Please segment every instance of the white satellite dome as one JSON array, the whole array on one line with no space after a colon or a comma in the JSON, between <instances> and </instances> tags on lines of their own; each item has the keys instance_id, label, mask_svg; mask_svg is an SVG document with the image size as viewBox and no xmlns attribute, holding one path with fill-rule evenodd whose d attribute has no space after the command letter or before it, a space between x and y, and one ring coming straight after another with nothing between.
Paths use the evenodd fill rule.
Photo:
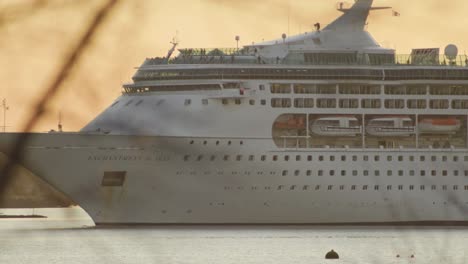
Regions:
<instances>
[{"instance_id":1,"label":"white satellite dome","mask_svg":"<svg viewBox=\"0 0 468 264\"><path fill-rule=\"evenodd\" d=\"M458 55L458 48L457 46L453 44L450 44L446 46L445 51L445 56L450 60L455 60Z\"/></svg>"}]
</instances>

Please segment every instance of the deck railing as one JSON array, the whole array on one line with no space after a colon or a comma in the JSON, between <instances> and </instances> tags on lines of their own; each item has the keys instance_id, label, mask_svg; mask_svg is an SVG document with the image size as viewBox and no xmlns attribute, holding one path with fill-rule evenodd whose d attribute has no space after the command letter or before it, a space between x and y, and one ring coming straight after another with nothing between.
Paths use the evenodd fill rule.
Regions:
<instances>
[{"instance_id":1,"label":"deck railing","mask_svg":"<svg viewBox=\"0 0 468 264\"><path fill-rule=\"evenodd\" d=\"M449 66L468 67L468 55L461 55L450 59L443 55L426 55L426 56L411 54L380 55L351 53L345 54L329 54L318 56L311 56L305 59L303 54L295 54L295 56L290 56L283 59L277 58L266 58L255 54L244 49L228 48L217 48L213 49L181 49L178 56L168 60L165 58L151 58L147 59L144 65L182 64L263 64L272 65L276 64L285 65L331 65L350 66L355 65L372 66L374 65L387 66Z\"/></svg>"}]
</instances>

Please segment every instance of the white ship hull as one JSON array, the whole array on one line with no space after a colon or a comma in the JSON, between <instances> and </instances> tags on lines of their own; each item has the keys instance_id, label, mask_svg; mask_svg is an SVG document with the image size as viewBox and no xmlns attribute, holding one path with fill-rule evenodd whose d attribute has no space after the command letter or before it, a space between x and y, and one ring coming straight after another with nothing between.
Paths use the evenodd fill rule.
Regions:
<instances>
[{"instance_id":1,"label":"white ship hull","mask_svg":"<svg viewBox=\"0 0 468 264\"><path fill-rule=\"evenodd\" d=\"M190 224L333 224L433 222L455 222L468 220L468 192L463 187L468 183L465 176L452 177L432 176L407 176L407 171L421 169L442 171L444 166L451 170L455 167L463 171L465 166L455 162L436 163L432 162L389 162L383 157L380 162L362 161L363 156L392 156L394 161L401 155L406 161L409 156L427 155L424 151L410 150L351 150L321 150L270 152L270 140L254 139L244 140L241 146L238 139L197 139L191 144L192 139L185 138L127 136L105 136L68 134L33 134L28 142L23 164L53 186L67 194L77 203L84 208L96 223L160 224L165 223ZM126 171L125 183L120 187L101 187L103 175L105 171ZM13 134L0 135L0 146L4 151L17 135ZM440 158L444 156L462 156L467 152L446 150L430 153ZM245 160L251 155L255 157L253 161L221 160L228 152L233 157L241 154ZM395 166L405 171L405 176L386 176L385 171L395 169ZM291 157L302 156L301 161L282 162L284 154ZM271 161L271 155L281 155L279 161ZM367 177L362 174L363 168L372 172ZM380 170L383 175L375 176L373 170ZM335 176L328 175L331 168L336 170ZM192 159L183 161L187 152ZM261 161L261 155L267 155L267 161ZM313 161L307 161L307 155L313 155ZM214 145L218 140L222 143L222 147ZM225 143L230 140L233 144L228 147ZM218 158L214 161L209 160L212 155ZM330 161L330 156L336 156L335 161ZM346 171L346 176L340 176L341 171ZM323 176L318 175L320 170L325 171ZM196 160L199 155L203 155L201 161ZM348 162L340 161L343 155ZM352 161L353 156L357 156L357 162ZM431 190L432 185L437 186L437 190ZM305 173L311 168L311 176ZM420 190L421 185L425 185L425 190ZM354 177L353 170L359 171ZM391 184L392 190L385 189ZM406 178L403 185L401 177ZM380 189L374 191L376 184ZM447 190L441 190L445 184ZM350 189L355 184L356 190ZM452 190L456 184L458 189ZM321 155L324 161L319 161ZM367 184L367 190L362 189Z\"/></svg>"}]
</instances>

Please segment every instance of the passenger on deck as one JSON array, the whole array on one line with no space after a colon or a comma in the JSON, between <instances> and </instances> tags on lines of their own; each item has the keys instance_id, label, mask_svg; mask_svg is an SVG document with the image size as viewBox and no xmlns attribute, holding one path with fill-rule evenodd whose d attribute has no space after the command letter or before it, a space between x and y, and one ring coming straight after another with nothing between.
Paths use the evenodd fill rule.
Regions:
<instances>
[{"instance_id":1,"label":"passenger on deck","mask_svg":"<svg viewBox=\"0 0 468 264\"><path fill-rule=\"evenodd\" d=\"M314 25L317 31L320 31L321 29L321 25L319 22L315 24Z\"/></svg>"}]
</instances>

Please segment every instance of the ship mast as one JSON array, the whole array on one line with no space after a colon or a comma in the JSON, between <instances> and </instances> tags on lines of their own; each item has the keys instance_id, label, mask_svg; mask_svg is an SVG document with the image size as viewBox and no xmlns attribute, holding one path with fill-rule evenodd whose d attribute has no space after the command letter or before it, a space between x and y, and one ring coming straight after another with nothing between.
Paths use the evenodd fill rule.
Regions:
<instances>
[{"instance_id":1,"label":"ship mast","mask_svg":"<svg viewBox=\"0 0 468 264\"><path fill-rule=\"evenodd\" d=\"M3 133L7 132L6 131L6 113L8 109L9 111L9 105L8 107L5 97L2 101L3 115L4 119L3 117Z\"/></svg>"}]
</instances>

